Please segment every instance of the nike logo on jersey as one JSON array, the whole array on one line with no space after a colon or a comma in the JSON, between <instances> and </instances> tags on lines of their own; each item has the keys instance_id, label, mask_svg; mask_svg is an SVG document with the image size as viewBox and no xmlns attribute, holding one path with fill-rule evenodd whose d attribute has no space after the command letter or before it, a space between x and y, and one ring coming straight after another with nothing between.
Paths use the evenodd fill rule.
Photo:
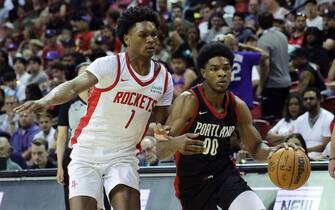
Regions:
<instances>
[{"instance_id":1,"label":"nike logo on jersey","mask_svg":"<svg viewBox=\"0 0 335 210\"><path fill-rule=\"evenodd\" d=\"M126 79L122 79L121 77L121 82L129 81Z\"/></svg>"},{"instance_id":2,"label":"nike logo on jersey","mask_svg":"<svg viewBox=\"0 0 335 210\"><path fill-rule=\"evenodd\" d=\"M203 112L199 111L199 115L202 115L208 113L207 111Z\"/></svg>"}]
</instances>

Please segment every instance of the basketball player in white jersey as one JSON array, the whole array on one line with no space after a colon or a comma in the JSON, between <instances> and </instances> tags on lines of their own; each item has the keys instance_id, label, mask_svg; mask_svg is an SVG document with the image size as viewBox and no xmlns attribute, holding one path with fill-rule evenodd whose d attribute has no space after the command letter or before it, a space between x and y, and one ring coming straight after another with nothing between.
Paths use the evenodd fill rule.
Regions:
<instances>
[{"instance_id":1,"label":"basketball player in white jersey","mask_svg":"<svg viewBox=\"0 0 335 210\"><path fill-rule=\"evenodd\" d=\"M13 111L19 112L26 111L37 112L50 105L62 104L68 101L84 90L94 87L88 101L88 107L85 115L81 120L71 140L73 145L71 156L71 163L69 164L70 206L71 210L97 210L97 202L100 198L104 187L114 210L140 210L140 202L138 168L138 160L136 156L136 147L142 138L146 130L148 121L152 112L155 112L156 123L164 123L168 107L171 103L173 95L173 86L171 76L163 65L151 59L158 41L158 30L159 22L157 17L153 11L147 8L134 7L129 9L119 18L117 31L121 41L126 47L126 53L122 53L104 57L98 59L88 66L86 72L72 80L64 83L55 88L47 95L39 100L26 102ZM181 150L188 149L191 141L198 142L187 138L192 136L183 135L178 142Z\"/></svg>"}]
</instances>

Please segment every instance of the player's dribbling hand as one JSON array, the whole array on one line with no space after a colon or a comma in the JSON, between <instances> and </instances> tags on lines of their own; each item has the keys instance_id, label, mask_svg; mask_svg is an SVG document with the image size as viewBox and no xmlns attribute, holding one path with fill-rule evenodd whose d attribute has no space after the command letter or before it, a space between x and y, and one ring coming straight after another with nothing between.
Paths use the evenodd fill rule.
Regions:
<instances>
[{"instance_id":1,"label":"player's dribbling hand","mask_svg":"<svg viewBox=\"0 0 335 210\"><path fill-rule=\"evenodd\" d=\"M18 113L26 111L33 113L34 112L40 112L44 110L45 110L47 104L46 104L41 100L35 100L33 101L27 101L23 104L13 109L14 112Z\"/></svg>"},{"instance_id":2,"label":"player's dribbling hand","mask_svg":"<svg viewBox=\"0 0 335 210\"><path fill-rule=\"evenodd\" d=\"M299 149L303 151L304 152L306 151L301 147L291 143L287 143L285 142L283 143L282 143L272 148L272 149L268 157L272 157L270 156L277 151L282 148L288 149L290 147L294 149L294 150L298 150Z\"/></svg>"},{"instance_id":3,"label":"player's dribbling hand","mask_svg":"<svg viewBox=\"0 0 335 210\"><path fill-rule=\"evenodd\" d=\"M62 167L58 167L57 170L57 182L62 185L64 185L64 171Z\"/></svg>"},{"instance_id":4,"label":"player's dribbling hand","mask_svg":"<svg viewBox=\"0 0 335 210\"><path fill-rule=\"evenodd\" d=\"M331 161L330 159L328 165L328 169L329 175L333 178L335 178L335 159L331 159Z\"/></svg>"},{"instance_id":5,"label":"player's dribbling hand","mask_svg":"<svg viewBox=\"0 0 335 210\"><path fill-rule=\"evenodd\" d=\"M201 154L203 153L205 149L204 146L203 141L198 140L194 140L199 136L199 134L187 133L185 134L180 136L174 137L175 142L177 145L178 151L184 155L188 155Z\"/></svg>"}]
</instances>

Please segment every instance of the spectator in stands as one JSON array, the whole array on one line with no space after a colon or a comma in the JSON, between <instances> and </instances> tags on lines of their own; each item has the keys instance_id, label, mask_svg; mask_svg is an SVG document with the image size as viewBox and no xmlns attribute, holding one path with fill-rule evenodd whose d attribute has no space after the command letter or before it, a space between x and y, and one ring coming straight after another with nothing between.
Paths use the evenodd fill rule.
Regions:
<instances>
[{"instance_id":1,"label":"spectator in stands","mask_svg":"<svg viewBox=\"0 0 335 210\"><path fill-rule=\"evenodd\" d=\"M108 9L104 22L105 26L109 27L113 27L111 28L116 29L117 23L117 21L120 16L120 11L111 9L109 11Z\"/></svg>"},{"instance_id":2,"label":"spectator in stands","mask_svg":"<svg viewBox=\"0 0 335 210\"><path fill-rule=\"evenodd\" d=\"M236 37L239 43L240 42L245 42L247 38L253 34L253 31L249 28L245 27L244 14L240 13L235 13L233 17L233 24L232 31Z\"/></svg>"},{"instance_id":3,"label":"spectator in stands","mask_svg":"<svg viewBox=\"0 0 335 210\"><path fill-rule=\"evenodd\" d=\"M34 139L44 139L48 142L48 146L49 150L51 149L55 149L56 145L55 139L56 137L56 129L52 127L53 119L52 115L50 113L46 112L45 112L38 115L38 123L41 129L41 131L37 133L34 137Z\"/></svg>"},{"instance_id":4,"label":"spectator in stands","mask_svg":"<svg viewBox=\"0 0 335 210\"><path fill-rule=\"evenodd\" d=\"M258 25L258 17L260 10L259 0L249 0L248 8L249 14L249 15L245 17L245 26L250 28L254 30L255 31L257 31L259 26Z\"/></svg>"},{"instance_id":5,"label":"spectator in stands","mask_svg":"<svg viewBox=\"0 0 335 210\"><path fill-rule=\"evenodd\" d=\"M190 88L192 83L197 79L197 77L196 73L192 70L187 68L187 60L180 54L176 53L172 55L171 62L171 67L173 72L172 76L174 87L174 97L176 97L182 93L184 91Z\"/></svg>"},{"instance_id":6,"label":"spectator in stands","mask_svg":"<svg viewBox=\"0 0 335 210\"><path fill-rule=\"evenodd\" d=\"M323 28L323 23L322 16L321 18L318 14L317 5L317 1L315 0L307 0L306 3L307 3L305 6L305 13L307 17L306 23L307 27L316 27L320 30L324 29Z\"/></svg>"},{"instance_id":7,"label":"spectator in stands","mask_svg":"<svg viewBox=\"0 0 335 210\"><path fill-rule=\"evenodd\" d=\"M207 33L204 35L203 40L204 42L209 43L215 41L214 38L219 34L225 34L230 31L229 27L225 26L226 24L223 18L223 14L220 12L214 12L210 17L208 21L209 21L208 28L209 29Z\"/></svg>"},{"instance_id":8,"label":"spectator in stands","mask_svg":"<svg viewBox=\"0 0 335 210\"><path fill-rule=\"evenodd\" d=\"M25 88L28 83L30 76L30 74L26 71L27 61L22 57L16 57L14 60L14 68L16 76L17 82L18 84L23 86Z\"/></svg>"},{"instance_id":9,"label":"spectator in stands","mask_svg":"<svg viewBox=\"0 0 335 210\"><path fill-rule=\"evenodd\" d=\"M8 72L12 72L13 71L12 67L10 67L8 60L8 53L5 51L0 49L0 80L4 74L4 73Z\"/></svg>"},{"instance_id":10,"label":"spectator in stands","mask_svg":"<svg viewBox=\"0 0 335 210\"><path fill-rule=\"evenodd\" d=\"M252 70L253 66L261 64L262 68L268 60L269 56L267 52L257 47L246 45L241 43L239 44L235 36L231 34L229 34L224 37L224 44L233 52L235 56L232 71L232 75L231 82L229 86L229 90L230 90L239 97L247 104L249 108L253 108L253 98L252 77ZM239 51L239 46L243 50L247 51Z\"/></svg>"},{"instance_id":11,"label":"spectator in stands","mask_svg":"<svg viewBox=\"0 0 335 210\"><path fill-rule=\"evenodd\" d=\"M273 14L273 18L275 19L279 19L281 20L285 19L285 17L288 13L289 11L283 7L282 7L281 3L283 2L280 0L262 0L262 3L266 6L267 10L268 11Z\"/></svg>"},{"instance_id":12,"label":"spectator in stands","mask_svg":"<svg viewBox=\"0 0 335 210\"><path fill-rule=\"evenodd\" d=\"M51 66L52 79L40 85L41 90L43 94L44 95L53 89L53 88L66 81L66 67L61 62L57 62Z\"/></svg>"},{"instance_id":13,"label":"spectator in stands","mask_svg":"<svg viewBox=\"0 0 335 210\"><path fill-rule=\"evenodd\" d=\"M3 110L5 103L5 95L4 91L0 86L0 115L4 113L4 110Z\"/></svg>"},{"instance_id":14,"label":"spectator in stands","mask_svg":"<svg viewBox=\"0 0 335 210\"><path fill-rule=\"evenodd\" d=\"M48 144L48 143L45 139L39 138L40 139L36 139L32 142L31 149L30 147L32 161L33 165L32 164L31 169L35 169L52 168L56 168L55 164L49 159Z\"/></svg>"},{"instance_id":15,"label":"spectator in stands","mask_svg":"<svg viewBox=\"0 0 335 210\"><path fill-rule=\"evenodd\" d=\"M303 44L303 48L307 51L307 57L308 61L312 62L318 65L320 69L320 71L324 78L328 76L329 67L330 61L326 50L322 47L323 41L322 37L322 33L318 28L314 27L308 27L305 32L305 36Z\"/></svg>"},{"instance_id":16,"label":"spectator in stands","mask_svg":"<svg viewBox=\"0 0 335 210\"><path fill-rule=\"evenodd\" d=\"M0 135L0 170L4 170L8 171L13 170L22 170L22 168L16 163L10 159L11 150L11 146L9 142L9 137L3 136L5 135Z\"/></svg>"},{"instance_id":17,"label":"spectator in stands","mask_svg":"<svg viewBox=\"0 0 335 210\"><path fill-rule=\"evenodd\" d=\"M19 118L18 114L14 113L13 110L18 104L18 101L16 97L12 96L8 96L6 97L5 98L5 111L7 112L1 115L0 116L0 130L6 132L10 134L12 134L17 130L18 126Z\"/></svg>"},{"instance_id":18,"label":"spectator in stands","mask_svg":"<svg viewBox=\"0 0 335 210\"><path fill-rule=\"evenodd\" d=\"M322 91L326 88L325 84L324 83L324 79L319 70L318 66L310 62L308 62L307 57L308 56L306 51L302 48L298 48L292 52L291 55L291 62L293 67L294 67L299 79L298 88L298 90L301 94L308 87L313 87L317 88Z\"/></svg>"},{"instance_id":19,"label":"spectator in stands","mask_svg":"<svg viewBox=\"0 0 335 210\"><path fill-rule=\"evenodd\" d=\"M35 124L34 119L34 114L28 112L24 112L19 114L19 124L20 126L12 136L11 141L11 145L13 149L13 153L18 154L20 154L25 160L29 160L30 158L30 148L32 140L33 142L33 137L41 130L40 127Z\"/></svg>"},{"instance_id":20,"label":"spectator in stands","mask_svg":"<svg viewBox=\"0 0 335 210\"><path fill-rule=\"evenodd\" d=\"M294 30L291 34L290 38L289 39L289 44L294 45L300 47L302 46L304 39L304 33L306 26L306 15L300 12L296 14L294 25Z\"/></svg>"},{"instance_id":21,"label":"spectator in stands","mask_svg":"<svg viewBox=\"0 0 335 210\"><path fill-rule=\"evenodd\" d=\"M209 19L213 12L213 8L212 8L211 4L205 4L201 7L200 12L202 18L201 22L198 26L198 27L200 34L200 39L204 40L204 36L208 31L208 29ZM195 57L197 57L196 55Z\"/></svg>"},{"instance_id":22,"label":"spectator in stands","mask_svg":"<svg viewBox=\"0 0 335 210\"><path fill-rule=\"evenodd\" d=\"M63 56L64 54L64 48L61 43L58 43L57 41L57 37L60 33L60 30L58 29L54 29L50 28L45 31L45 38L44 47L42 51L42 57L43 59L47 59L47 56L49 52L54 51L58 52L60 56Z\"/></svg>"},{"instance_id":23,"label":"spectator in stands","mask_svg":"<svg viewBox=\"0 0 335 210\"><path fill-rule=\"evenodd\" d=\"M41 84L47 81L48 79L48 77L46 73L41 69L42 67L42 63L40 58L38 57L33 57L28 61L28 65L27 70L30 74L31 76L28 81L29 84L34 83Z\"/></svg>"},{"instance_id":24,"label":"spectator in stands","mask_svg":"<svg viewBox=\"0 0 335 210\"><path fill-rule=\"evenodd\" d=\"M77 32L74 39L77 50L78 51L82 52L86 52L90 50L89 45L90 47L90 43L94 35L92 31L90 31L90 23L91 17L87 14L84 12L80 12L74 16L71 22L71 24L75 29Z\"/></svg>"},{"instance_id":25,"label":"spectator in stands","mask_svg":"<svg viewBox=\"0 0 335 210\"><path fill-rule=\"evenodd\" d=\"M321 95L319 90L314 88L308 88L303 92L304 108L307 110L304 114L297 118L294 125L294 133L298 133L302 135L306 142L308 154L311 159L315 160L319 159L326 146L330 140L331 135L330 130L330 125L334 118L334 115L328 111L320 107L321 99Z\"/></svg>"},{"instance_id":26,"label":"spectator in stands","mask_svg":"<svg viewBox=\"0 0 335 210\"><path fill-rule=\"evenodd\" d=\"M334 40L335 38L335 12L328 12L323 14L322 13L323 23L323 31L322 29L323 35L323 40L326 41L327 39L331 39Z\"/></svg>"},{"instance_id":27,"label":"spectator in stands","mask_svg":"<svg viewBox=\"0 0 335 210\"><path fill-rule=\"evenodd\" d=\"M206 43L200 39L200 33L199 28L195 25L194 25L188 28L188 36L187 43L183 43L186 44L187 44L189 49L191 50L193 60L193 64L196 64L196 59L200 50Z\"/></svg>"},{"instance_id":28,"label":"spectator in stands","mask_svg":"<svg viewBox=\"0 0 335 210\"><path fill-rule=\"evenodd\" d=\"M269 62L263 69L260 73L260 85L256 93L257 96L262 96L262 109L263 117L270 119L273 118L277 119L281 118L284 105L286 99L289 93L289 87L291 84L288 65L289 64L288 47L288 41L285 35L273 28L273 15L269 12L265 12L259 15L259 24L260 28L264 30L263 34L259 39L257 45L262 49L266 51L270 55Z\"/></svg>"},{"instance_id":29,"label":"spectator in stands","mask_svg":"<svg viewBox=\"0 0 335 210\"><path fill-rule=\"evenodd\" d=\"M301 134L297 133L295 133L290 135L285 139L285 143L286 142L290 144L296 144L294 145L302 147L305 151L306 155L308 155L306 143L304 139Z\"/></svg>"},{"instance_id":30,"label":"spectator in stands","mask_svg":"<svg viewBox=\"0 0 335 210\"><path fill-rule=\"evenodd\" d=\"M275 145L282 143L287 137L290 133L291 135L294 130L294 124L296 119L303 113L304 113L304 109L302 101L300 95L294 93L289 95L285 103L284 112L284 117L277 122L268 132L266 139L270 144Z\"/></svg>"},{"instance_id":31,"label":"spectator in stands","mask_svg":"<svg viewBox=\"0 0 335 210\"><path fill-rule=\"evenodd\" d=\"M17 83L17 81L16 76L14 72L6 72L3 76L3 80L5 85L4 92L5 92L5 96L12 96L14 97L20 102L24 101L26 97L25 92L25 86Z\"/></svg>"},{"instance_id":32,"label":"spectator in stands","mask_svg":"<svg viewBox=\"0 0 335 210\"><path fill-rule=\"evenodd\" d=\"M26 91L26 100L37 100L43 97L43 94L38 84L37 83L33 83L28 85L27 84Z\"/></svg>"},{"instance_id":33,"label":"spectator in stands","mask_svg":"<svg viewBox=\"0 0 335 210\"><path fill-rule=\"evenodd\" d=\"M144 137L140 144L142 151L144 155L144 159L141 159L140 157L140 166L157 166L159 163L159 161L156 154L156 139L150 136L145 136L147 137Z\"/></svg>"}]
</instances>

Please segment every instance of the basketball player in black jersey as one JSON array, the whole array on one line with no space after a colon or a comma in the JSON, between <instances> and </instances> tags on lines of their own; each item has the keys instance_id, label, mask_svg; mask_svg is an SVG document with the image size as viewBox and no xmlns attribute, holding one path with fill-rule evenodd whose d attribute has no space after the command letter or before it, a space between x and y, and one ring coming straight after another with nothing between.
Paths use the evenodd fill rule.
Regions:
<instances>
[{"instance_id":1,"label":"basketball player in black jersey","mask_svg":"<svg viewBox=\"0 0 335 210\"><path fill-rule=\"evenodd\" d=\"M224 210L258 210L265 209L263 203L240 176L229 156L230 137L235 130L239 132L241 141L253 158L260 161L266 161L271 149L262 142L260 134L252 124L251 114L246 104L232 93L227 90L231 77L234 55L227 47L220 43L212 43L204 46L198 55L198 67L204 79L203 83L183 93L174 101L170 115L166 123L171 129L169 135L174 136L185 134L190 138L181 142L172 137L167 141L160 141L157 145L157 154L160 159L164 159L175 154L177 171L175 182L176 195L180 200L184 210L216 210L218 205Z\"/></svg>"}]
</instances>

